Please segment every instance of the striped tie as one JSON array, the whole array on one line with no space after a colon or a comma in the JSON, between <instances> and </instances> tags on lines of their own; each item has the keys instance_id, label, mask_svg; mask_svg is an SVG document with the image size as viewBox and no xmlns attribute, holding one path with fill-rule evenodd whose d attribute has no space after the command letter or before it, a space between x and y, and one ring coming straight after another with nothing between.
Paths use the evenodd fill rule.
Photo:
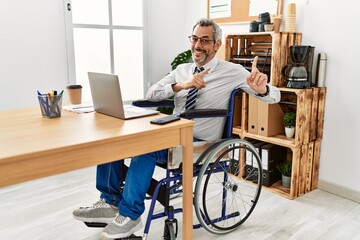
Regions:
<instances>
[{"instance_id":1,"label":"striped tie","mask_svg":"<svg viewBox=\"0 0 360 240\"><path fill-rule=\"evenodd\" d=\"M186 99L185 109L188 110L195 109L196 97L198 90L199 89L193 88L188 92L187 101ZM194 73L195 74L200 72L204 70L204 68L203 67L199 68L196 67Z\"/></svg>"}]
</instances>

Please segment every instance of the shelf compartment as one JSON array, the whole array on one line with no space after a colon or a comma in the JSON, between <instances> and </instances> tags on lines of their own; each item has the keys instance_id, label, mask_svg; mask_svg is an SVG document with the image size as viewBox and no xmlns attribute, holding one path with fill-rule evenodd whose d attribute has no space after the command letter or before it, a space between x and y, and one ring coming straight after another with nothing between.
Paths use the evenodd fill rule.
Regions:
<instances>
[{"instance_id":1,"label":"shelf compartment","mask_svg":"<svg viewBox=\"0 0 360 240\"><path fill-rule=\"evenodd\" d=\"M280 104L282 108L284 113L290 111L296 112L295 141L295 145L299 145L311 142L322 138L323 121L324 115L325 102L326 88L293 89L285 88L278 88L281 92L281 99Z\"/></svg>"},{"instance_id":2,"label":"shelf compartment","mask_svg":"<svg viewBox=\"0 0 360 240\"><path fill-rule=\"evenodd\" d=\"M294 45L301 45L302 33L288 33L282 32L278 33L270 32L263 32L259 33L233 34L225 36L225 61L235 62L237 61L236 56L245 55L246 59L253 58L258 55L261 56L267 56L271 57L271 63L264 72L268 75L270 84L275 86L284 87L287 83L285 79L281 74L282 68L290 62L289 46ZM261 65L259 65L259 69L261 69ZM269 48L271 53L269 55Z\"/></svg>"},{"instance_id":3,"label":"shelf compartment","mask_svg":"<svg viewBox=\"0 0 360 240\"><path fill-rule=\"evenodd\" d=\"M281 185L281 181L277 181L272 185L268 187L262 186L265 190L269 191L290 199L294 199L318 188L318 183L319 162L320 156L320 147L321 141L317 140L306 144L289 149L289 154L287 161L292 161L292 171L291 184L290 188L286 188ZM242 179L245 177L245 172L241 172ZM245 164L244 160L240 164ZM242 155L245 159L244 152Z\"/></svg>"}]
</instances>

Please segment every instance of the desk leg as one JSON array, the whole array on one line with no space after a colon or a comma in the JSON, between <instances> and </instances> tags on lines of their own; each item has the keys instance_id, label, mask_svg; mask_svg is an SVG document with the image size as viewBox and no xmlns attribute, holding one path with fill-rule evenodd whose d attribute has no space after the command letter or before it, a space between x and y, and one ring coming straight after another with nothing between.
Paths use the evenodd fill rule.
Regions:
<instances>
[{"instance_id":1,"label":"desk leg","mask_svg":"<svg viewBox=\"0 0 360 240\"><path fill-rule=\"evenodd\" d=\"M192 240L193 226L193 204L192 206L193 201L192 190L193 168L193 160L192 162L193 154L193 127L188 127L181 129L181 139L183 162L183 203L183 235L182 239Z\"/></svg>"}]
</instances>

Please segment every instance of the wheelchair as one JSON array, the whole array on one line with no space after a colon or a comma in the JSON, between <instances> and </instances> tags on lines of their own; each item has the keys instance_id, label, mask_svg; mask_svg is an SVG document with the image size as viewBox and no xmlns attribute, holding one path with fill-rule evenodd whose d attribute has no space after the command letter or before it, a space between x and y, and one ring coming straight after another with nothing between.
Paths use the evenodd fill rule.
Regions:
<instances>
[{"instance_id":1,"label":"wheelchair","mask_svg":"<svg viewBox=\"0 0 360 240\"><path fill-rule=\"evenodd\" d=\"M188 110L180 114L181 117L189 119L215 117L225 117L226 121L222 139L210 142L206 141L194 142L194 178L195 184L193 196L194 209L199 223L192 226L196 228L204 227L208 232L216 234L224 234L233 231L246 221L253 211L260 196L262 184L262 166L259 154L253 145L248 141L233 137L232 130L236 95L240 93L241 89L234 89L230 96L228 109L202 109ZM178 224L174 214L182 212L181 208L175 208L170 204L172 199L181 194L182 174L182 166L181 147L169 149L169 156L167 165L156 164L166 170L166 177L160 180L152 179L148 192L151 197L151 202L145 227L143 239L147 238L150 228L151 221L166 216L163 238L173 240L177 238ZM167 100L158 102L140 101L133 102L134 105L145 107L173 107L173 101ZM156 201L165 207L162 212L154 213ZM248 165L257 166L256 168L249 168Z\"/></svg>"},{"instance_id":2,"label":"wheelchair","mask_svg":"<svg viewBox=\"0 0 360 240\"><path fill-rule=\"evenodd\" d=\"M231 92L228 109L202 109L188 110L179 116L189 119L215 117L226 117L226 122L223 133L223 138L216 141L204 141L194 142L193 166L194 170L193 176L194 182L193 205L199 223L193 225L194 229L202 227L214 234L224 234L233 231L246 221L253 211L260 196L262 184L262 166L259 154L253 145L248 141L233 137L232 132L235 97L242 90L236 89ZM158 167L166 170L165 177L160 180L153 178L149 186L147 199L151 200L143 236L137 236L133 235L122 240L147 239L152 221L166 216L162 240L176 240L179 228L175 214L183 212L181 208L175 208L170 204L174 198L181 195L182 175L182 166L181 147L176 147L168 150L168 161L166 165L157 164ZM143 100L133 101L134 105L142 107L173 107L173 100L154 102ZM162 212L154 212L156 201L164 207ZM128 168L124 163L123 168L123 181ZM257 166L257 168L249 168L248 165Z\"/></svg>"}]
</instances>

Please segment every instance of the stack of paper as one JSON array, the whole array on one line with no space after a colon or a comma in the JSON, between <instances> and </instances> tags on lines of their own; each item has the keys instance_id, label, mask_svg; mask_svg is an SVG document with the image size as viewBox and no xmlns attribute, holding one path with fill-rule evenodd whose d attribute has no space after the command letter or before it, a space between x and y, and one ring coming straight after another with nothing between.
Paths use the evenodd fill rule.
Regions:
<instances>
[{"instance_id":1,"label":"stack of paper","mask_svg":"<svg viewBox=\"0 0 360 240\"><path fill-rule=\"evenodd\" d=\"M85 113L94 112L94 109L92 105L88 104L81 104L77 105L73 105L63 106L64 111L65 110L74 112L79 113Z\"/></svg>"}]
</instances>

